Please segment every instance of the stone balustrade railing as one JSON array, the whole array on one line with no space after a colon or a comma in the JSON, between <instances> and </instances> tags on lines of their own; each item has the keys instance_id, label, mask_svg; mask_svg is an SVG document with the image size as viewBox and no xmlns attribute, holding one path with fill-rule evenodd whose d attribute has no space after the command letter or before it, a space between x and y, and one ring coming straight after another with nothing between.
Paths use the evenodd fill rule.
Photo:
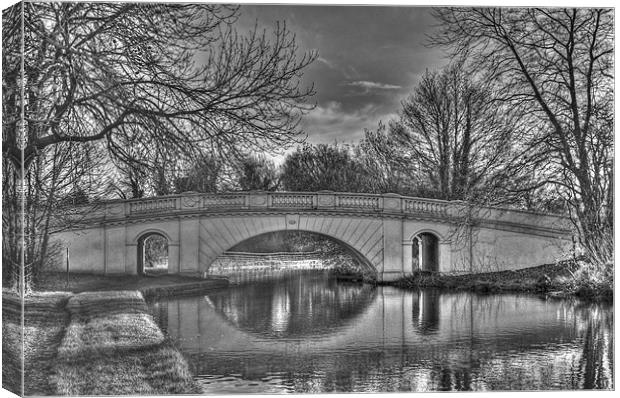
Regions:
<instances>
[{"instance_id":1,"label":"stone balustrade railing","mask_svg":"<svg viewBox=\"0 0 620 398\"><path fill-rule=\"evenodd\" d=\"M472 211L465 203L458 201L447 201L403 196L396 194L375 194L343 193L328 191L318 192L234 192L218 194L190 193L161 197L103 202L86 208L81 212L75 209L84 219L103 218L111 220L134 216L166 215L176 213L267 210L293 210L322 211L326 210L393 215L441 219L455 219L463 217L469 217L489 223L513 224L567 228L568 223L565 217L514 210L482 207Z\"/></svg>"},{"instance_id":2,"label":"stone balustrade railing","mask_svg":"<svg viewBox=\"0 0 620 398\"><path fill-rule=\"evenodd\" d=\"M448 216L451 202L438 200L406 197L395 194L378 195L374 194L342 193L325 191L317 193L297 192L246 192L215 194L190 193L179 195L154 198L135 199L124 202L124 210L118 209L108 215L140 215L192 210L251 209L261 208L274 209L336 209L378 212L416 214L431 216L444 217Z\"/></svg>"}]
</instances>

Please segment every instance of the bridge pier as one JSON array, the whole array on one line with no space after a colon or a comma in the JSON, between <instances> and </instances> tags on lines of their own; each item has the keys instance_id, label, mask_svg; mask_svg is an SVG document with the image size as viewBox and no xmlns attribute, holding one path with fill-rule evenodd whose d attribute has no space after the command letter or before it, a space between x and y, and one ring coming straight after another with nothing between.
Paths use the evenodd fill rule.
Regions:
<instances>
[{"instance_id":1,"label":"bridge pier","mask_svg":"<svg viewBox=\"0 0 620 398\"><path fill-rule=\"evenodd\" d=\"M451 242L447 240L440 240L438 248L439 252L439 261L438 268L439 272L448 272L452 271L452 255L451 257L452 246Z\"/></svg>"},{"instance_id":2,"label":"bridge pier","mask_svg":"<svg viewBox=\"0 0 620 398\"><path fill-rule=\"evenodd\" d=\"M403 223L401 218L383 218L383 269L378 272L380 280L385 281L394 281L400 279L404 275L403 260L403 248L402 244L403 238Z\"/></svg>"},{"instance_id":3,"label":"bridge pier","mask_svg":"<svg viewBox=\"0 0 620 398\"><path fill-rule=\"evenodd\" d=\"M403 259L402 257L403 274L405 275L413 272L413 254L412 241L402 241L402 247Z\"/></svg>"},{"instance_id":4,"label":"bridge pier","mask_svg":"<svg viewBox=\"0 0 620 398\"><path fill-rule=\"evenodd\" d=\"M173 272L169 266L169 273L188 272L199 272L200 260L200 218L183 218L179 220L179 230L180 242L182 242L182 249L179 254L179 268Z\"/></svg>"}]
</instances>

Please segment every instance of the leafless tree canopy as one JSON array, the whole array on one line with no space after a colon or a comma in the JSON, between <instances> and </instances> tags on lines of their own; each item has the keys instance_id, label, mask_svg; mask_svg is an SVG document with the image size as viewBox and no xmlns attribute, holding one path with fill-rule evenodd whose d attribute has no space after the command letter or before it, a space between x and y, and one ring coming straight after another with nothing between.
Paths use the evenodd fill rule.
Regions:
<instances>
[{"instance_id":1,"label":"leafless tree canopy","mask_svg":"<svg viewBox=\"0 0 620 398\"><path fill-rule=\"evenodd\" d=\"M560 186L573 211L582 242L591 253L604 260L612 257L613 190L613 9L544 9L446 8L435 10L435 15L441 23L440 33L434 37L433 44L444 46L453 56L467 56L470 61L470 70L487 80L496 82L504 91L503 99L532 119L532 130L519 140L525 144L524 161L532 167L546 167L548 172L544 177L547 182Z\"/></svg>"},{"instance_id":2,"label":"leafless tree canopy","mask_svg":"<svg viewBox=\"0 0 620 398\"><path fill-rule=\"evenodd\" d=\"M271 40L267 33L256 30L248 36L239 36L231 25L237 17L237 8L210 4L164 4L31 2L24 4L25 55L24 64L26 135L24 165L28 166L42 148L62 142L83 142L103 140L112 155L126 161L139 161L129 152L138 145L142 152L163 150L185 156L205 146L236 152L241 146L264 149L294 143L300 132L297 128L301 114L312 107L307 101L313 89L300 87L301 70L316 58L314 53L299 54L292 34L282 24L276 27ZM17 165L22 165L17 139L18 114L4 121L3 153ZM10 88L3 99L13 108L19 108L19 62L11 62L12 70L7 70L3 82ZM4 15L5 25L19 26L19 6Z\"/></svg>"},{"instance_id":3,"label":"leafless tree canopy","mask_svg":"<svg viewBox=\"0 0 620 398\"><path fill-rule=\"evenodd\" d=\"M511 154L512 137L515 121L510 112L495 99L495 95L490 86L467 77L463 71L461 64L456 64L440 72L427 72L411 96L403 102L400 120L390 127L394 139L404 153L405 159L417 168L417 174L426 179L427 183L436 188L443 199L479 199L483 192L500 188L493 181L503 176Z\"/></svg>"}]
</instances>

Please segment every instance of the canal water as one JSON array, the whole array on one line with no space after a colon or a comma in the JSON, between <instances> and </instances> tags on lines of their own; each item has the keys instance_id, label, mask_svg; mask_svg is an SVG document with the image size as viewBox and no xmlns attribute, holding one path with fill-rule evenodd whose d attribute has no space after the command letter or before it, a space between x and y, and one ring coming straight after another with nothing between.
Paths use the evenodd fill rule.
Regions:
<instances>
[{"instance_id":1,"label":"canal water","mask_svg":"<svg viewBox=\"0 0 620 398\"><path fill-rule=\"evenodd\" d=\"M205 393L231 393L382 392L395 391L613 389L613 311L612 306L518 294L482 295L466 292L448 292L429 289L411 290L337 282L324 273L316 272L289 272L270 279L261 278L206 295L165 299L150 304L156 320L188 359L196 380Z\"/></svg>"}]
</instances>

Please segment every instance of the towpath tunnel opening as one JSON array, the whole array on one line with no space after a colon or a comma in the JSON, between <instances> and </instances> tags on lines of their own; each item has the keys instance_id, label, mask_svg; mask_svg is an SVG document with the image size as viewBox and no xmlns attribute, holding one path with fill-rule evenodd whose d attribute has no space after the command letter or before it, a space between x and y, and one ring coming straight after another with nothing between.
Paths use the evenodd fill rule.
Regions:
<instances>
[{"instance_id":1,"label":"towpath tunnel opening","mask_svg":"<svg viewBox=\"0 0 620 398\"><path fill-rule=\"evenodd\" d=\"M412 257L413 271L422 271L435 272L439 271L439 239L435 234L428 232L417 234L413 239L412 252Z\"/></svg>"},{"instance_id":2,"label":"towpath tunnel opening","mask_svg":"<svg viewBox=\"0 0 620 398\"><path fill-rule=\"evenodd\" d=\"M137 271L138 275L158 275L168 273L168 245L169 243L167 238L162 234L155 232L150 232L141 236L138 240L137 259Z\"/></svg>"}]
</instances>

